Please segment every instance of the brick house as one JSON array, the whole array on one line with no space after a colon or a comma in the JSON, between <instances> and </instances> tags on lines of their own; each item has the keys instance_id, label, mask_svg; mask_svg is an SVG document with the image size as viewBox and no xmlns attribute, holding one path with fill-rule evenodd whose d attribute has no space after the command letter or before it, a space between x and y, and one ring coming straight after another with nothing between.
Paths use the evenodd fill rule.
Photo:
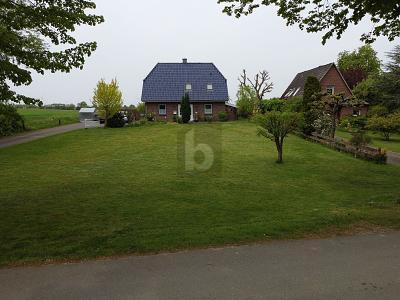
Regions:
<instances>
[{"instance_id":1,"label":"brick house","mask_svg":"<svg viewBox=\"0 0 400 300\"><path fill-rule=\"evenodd\" d=\"M304 91L304 86L308 77L313 76L319 80L321 85L322 91L331 94L343 94L347 98L355 97L352 92L340 71L334 63L328 63L330 64L323 65L313 69L298 73L289 86L285 91L282 96L283 99L288 99L297 96L302 96ZM358 108L348 107L342 107L340 114L340 118L347 116L367 115L368 111L368 104L366 103Z\"/></svg>"},{"instance_id":2,"label":"brick house","mask_svg":"<svg viewBox=\"0 0 400 300\"><path fill-rule=\"evenodd\" d=\"M187 59L183 59L182 63L158 63L144 80L142 94L142 100L145 104L146 109L146 113L153 113L157 120L173 121L174 115L180 116L180 104L183 96L187 93L190 97L191 109L191 121L204 121L207 117L218 121L220 112L226 112L230 121L237 119L236 107L229 103L227 81L222 74L213 63L188 63Z\"/></svg>"}]
</instances>

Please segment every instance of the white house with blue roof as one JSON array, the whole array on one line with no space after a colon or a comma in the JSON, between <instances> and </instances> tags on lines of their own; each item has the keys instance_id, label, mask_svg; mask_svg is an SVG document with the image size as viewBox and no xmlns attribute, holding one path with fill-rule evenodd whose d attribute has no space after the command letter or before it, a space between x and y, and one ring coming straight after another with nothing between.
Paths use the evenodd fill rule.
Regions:
<instances>
[{"instance_id":1,"label":"white house with blue roof","mask_svg":"<svg viewBox=\"0 0 400 300\"><path fill-rule=\"evenodd\" d=\"M229 99L227 81L223 75L213 63L189 63L187 59L183 59L182 63L158 63L144 80L142 94L142 100L145 104L146 108L146 113L153 113L157 120L173 120L174 115L180 116L180 104L183 96L187 93L190 97L191 109L192 110L191 117L192 121L202 121L211 118L218 121L220 112L226 112L230 120L236 120L236 108L229 104Z\"/></svg>"}]
</instances>

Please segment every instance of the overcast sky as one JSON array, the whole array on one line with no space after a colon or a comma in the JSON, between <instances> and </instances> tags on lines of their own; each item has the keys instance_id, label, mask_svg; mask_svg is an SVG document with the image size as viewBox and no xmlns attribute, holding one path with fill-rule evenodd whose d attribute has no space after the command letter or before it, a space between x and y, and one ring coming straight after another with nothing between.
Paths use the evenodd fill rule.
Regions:
<instances>
[{"instance_id":1,"label":"overcast sky","mask_svg":"<svg viewBox=\"0 0 400 300\"><path fill-rule=\"evenodd\" d=\"M104 15L106 22L98 26L79 28L75 35L80 42L89 41L98 41L98 49L88 60L83 70L76 70L68 74L58 74L35 75L33 83L28 87L18 90L32 96L40 98L46 103L77 103L81 101L91 102L93 90L98 80L102 78L110 80L116 76L124 96L124 104L137 104L141 97L142 82L157 62L180 62L183 57L188 58L189 62L213 62L227 78L231 100L235 101L238 83L237 78L244 67L250 76L262 69L269 71L275 86L269 97L280 96L297 72L335 61L339 52L345 50L352 50L362 45L358 38L362 33L371 30L371 24L365 22L348 30L340 40L330 40L324 47L321 43L321 34L309 34L294 27L287 27L282 19L278 17L273 7L262 7L252 15L238 19L224 15L221 11L223 7L217 4L217 0L151 0L139 1L117 0L95 0L97 7L95 13ZM374 45L381 59L385 60L385 52L389 51L399 40L390 43L384 38L380 38Z\"/></svg>"}]
</instances>

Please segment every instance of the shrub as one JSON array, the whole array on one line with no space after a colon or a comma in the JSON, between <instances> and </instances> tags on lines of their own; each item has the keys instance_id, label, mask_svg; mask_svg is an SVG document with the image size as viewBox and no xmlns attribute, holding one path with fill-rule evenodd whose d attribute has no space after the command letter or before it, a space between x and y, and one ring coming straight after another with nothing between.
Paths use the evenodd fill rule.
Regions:
<instances>
[{"instance_id":1,"label":"shrub","mask_svg":"<svg viewBox=\"0 0 400 300\"><path fill-rule=\"evenodd\" d=\"M368 120L365 116L352 116L345 118L341 121L340 126L341 128L349 130L364 130L367 124Z\"/></svg>"},{"instance_id":2,"label":"shrub","mask_svg":"<svg viewBox=\"0 0 400 300\"><path fill-rule=\"evenodd\" d=\"M356 147L358 149L365 146L371 142L371 138L368 136L364 130L360 130L351 133L352 136L350 140L350 143Z\"/></svg>"},{"instance_id":3,"label":"shrub","mask_svg":"<svg viewBox=\"0 0 400 300\"><path fill-rule=\"evenodd\" d=\"M277 98L273 98L275 99L265 100L264 99L261 103L261 112L264 113L274 111L283 111L285 105L285 101Z\"/></svg>"},{"instance_id":4,"label":"shrub","mask_svg":"<svg viewBox=\"0 0 400 300\"><path fill-rule=\"evenodd\" d=\"M147 121L152 122L156 121L155 120L155 114L152 112L150 112L146 114L146 117Z\"/></svg>"},{"instance_id":5,"label":"shrub","mask_svg":"<svg viewBox=\"0 0 400 300\"><path fill-rule=\"evenodd\" d=\"M314 122L313 125L314 130L319 134L325 136L330 136L332 131L331 117L327 114L322 112Z\"/></svg>"},{"instance_id":6,"label":"shrub","mask_svg":"<svg viewBox=\"0 0 400 300\"><path fill-rule=\"evenodd\" d=\"M385 106L381 105L376 105L371 108L369 113L371 116L375 116L382 117L387 116L389 114L389 110Z\"/></svg>"},{"instance_id":7,"label":"shrub","mask_svg":"<svg viewBox=\"0 0 400 300\"><path fill-rule=\"evenodd\" d=\"M21 132L25 130L24 120L23 120L22 116L19 115L15 107L14 107L10 105L0 103L0 136L7 136L12 135L16 133Z\"/></svg>"},{"instance_id":8,"label":"shrub","mask_svg":"<svg viewBox=\"0 0 400 300\"><path fill-rule=\"evenodd\" d=\"M220 113L219 111L218 118L219 116L219 121L224 122L228 121L228 114L226 112L222 111Z\"/></svg>"},{"instance_id":9,"label":"shrub","mask_svg":"<svg viewBox=\"0 0 400 300\"><path fill-rule=\"evenodd\" d=\"M107 121L107 127L114 128L121 128L125 126L125 121L124 116L121 112L114 114L114 116Z\"/></svg>"},{"instance_id":10,"label":"shrub","mask_svg":"<svg viewBox=\"0 0 400 300\"><path fill-rule=\"evenodd\" d=\"M286 100L284 108L285 111L292 112L302 112L303 106L303 97L299 96L295 96Z\"/></svg>"},{"instance_id":11,"label":"shrub","mask_svg":"<svg viewBox=\"0 0 400 300\"><path fill-rule=\"evenodd\" d=\"M211 122L213 121L213 117L211 116L205 116L204 119L205 121L210 123Z\"/></svg>"},{"instance_id":12,"label":"shrub","mask_svg":"<svg viewBox=\"0 0 400 300\"><path fill-rule=\"evenodd\" d=\"M375 132L377 132L381 134L385 140L390 140L390 136L395 133L400 131L400 113L396 113L385 117L379 117L375 116L369 119L366 128Z\"/></svg>"}]
</instances>

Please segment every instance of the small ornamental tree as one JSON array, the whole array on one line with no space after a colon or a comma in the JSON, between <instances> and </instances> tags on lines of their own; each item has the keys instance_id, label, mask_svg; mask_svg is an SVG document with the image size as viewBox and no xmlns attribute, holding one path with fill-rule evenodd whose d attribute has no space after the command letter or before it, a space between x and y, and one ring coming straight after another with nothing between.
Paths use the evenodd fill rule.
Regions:
<instances>
[{"instance_id":1,"label":"small ornamental tree","mask_svg":"<svg viewBox=\"0 0 400 300\"><path fill-rule=\"evenodd\" d=\"M385 140L390 140L390 136L395 133L400 132L400 113L396 113L385 117L374 116L368 120L368 123L366 128L373 131L381 134Z\"/></svg>"},{"instance_id":2,"label":"small ornamental tree","mask_svg":"<svg viewBox=\"0 0 400 300\"><path fill-rule=\"evenodd\" d=\"M274 142L275 142L278 154L278 158L277 163L283 163L283 149L284 139L292 132L297 128L300 121L300 114L291 112L286 112L272 111L263 115L259 115L256 117L256 121L259 125L258 134Z\"/></svg>"},{"instance_id":3,"label":"small ornamental tree","mask_svg":"<svg viewBox=\"0 0 400 300\"><path fill-rule=\"evenodd\" d=\"M303 99L302 103L304 115L304 122L302 128L303 134L309 135L314 132L315 129L313 125L317 118L316 112L314 108L314 103L320 99L321 90L321 86L319 80L315 77L309 76L306 81L304 88Z\"/></svg>"},{"instance_id":4,"label":"small ornamental tree","mask_svg":"<svg viewBox=\"0 0 400 300\"><path fill-rule=\"evenodd\" d=\"M122 98L122 94L117 83L116 79L113 79L109 85L102 79L98 83L96 88L94 92L93 101L93 105L97 110L99 115L105 119L105 127L109 126L108 125L108 120L114 116L114 115L120 111L123 104Z\"/></svg>"},{"instance_id":5,"label":"small ornamental tree","mask_svg":"<svg viewBox=\"0 0 400 300\"><path fill-rule=\"evenodd\" d=\"M186 124L187 122L188 124L191 118L191 114L190 99L189 95L186 93L182 98L181 104L180 111L182 118L182 122Z\"/></svg>"},{"instance_id":6,"label":"small ornamental tree","mask_svg":"<svg viewBox=\"0 0 400 300\"><path fill-rule=\"evenodd\" d=\"M340 113L343 107L358 107L364 103L355 98L345 98L343 94L332 95L328 95L324 94L319 100L314 102L315 108L321 113L328 115L330 119L330 131L329 135L332 139L335 138L336 131L340 117Z\"/></svg>"}]
</instances>

